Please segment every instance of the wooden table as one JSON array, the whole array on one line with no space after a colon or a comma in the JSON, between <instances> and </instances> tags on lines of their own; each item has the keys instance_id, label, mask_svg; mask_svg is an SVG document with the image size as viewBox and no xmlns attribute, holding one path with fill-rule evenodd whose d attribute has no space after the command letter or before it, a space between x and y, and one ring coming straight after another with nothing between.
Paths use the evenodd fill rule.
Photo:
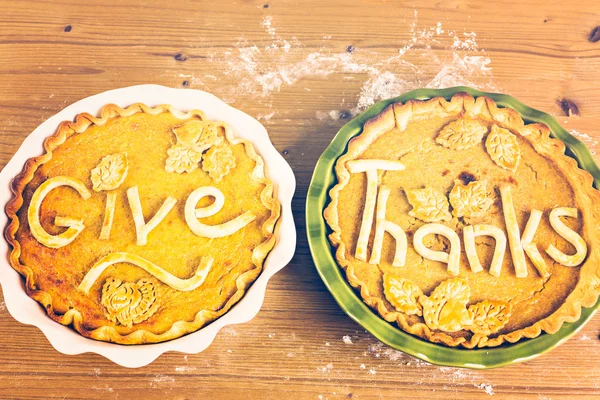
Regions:
<instances>
[{"instance_id":1,"label":"wooden table","mask_svg":"<svg viewBox=\"0 0 600 400\"><path fill-rule=\"evenodd\" d=\"M298 229L298 247L293 261L271 281L262 311L251 322L222 330L210 348L198 355L166 354L145 368L123 369L96 355L65 356L55 351L38 329L17 323L0 304L0 398L158 398L275 399L488 398L548 399L600 398L600 315L596 315L578 335L550 353L523 364L481 372L428 365L382 345L341 311L316 274L306 243L303 214L306 191L315 162L336 132L359 107L419 86L442 86L466 83L511 94L531 106L553 114L568 130L574 130L594 150L600 150L600 42L591 42L591 31L600 24L600 6L596 0L562 1L524 0L474 1L413 1L403 5L384 0L361 1L274 1L199 2L145 0L133 1L0 1L0 165L5 166L23 140L38 124L74 101L105 90L143 83L208 90L262 121L296 173L298 184L294 207Z\"/></svg>"}]
</instances>

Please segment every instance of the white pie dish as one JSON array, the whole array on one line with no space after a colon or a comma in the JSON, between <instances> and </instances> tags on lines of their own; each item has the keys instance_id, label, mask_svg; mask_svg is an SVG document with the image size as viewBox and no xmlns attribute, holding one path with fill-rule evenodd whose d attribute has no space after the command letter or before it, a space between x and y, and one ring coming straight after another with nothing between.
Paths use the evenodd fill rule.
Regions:
<instances>
[{"instance_id":1,"label":"white pie dish","mask_svg":"<svg viewBox=\"0 0 600 400\"><path fill-rule=\"evenodd\" d=\"M5 240L0 241L0 250L5 256L0 261L0 280L7 309L17 321L38 327L45 335L54 348L63 354L97 353L120 365L127 367L140 367L148 364L166 351L176 351L191 354L201 352L211 344L219 330L226 325L242 323L251 319L258 313L263 301L268 280L291 260L296 247L296 233L291 210L291 203L295 188L295 178L291 168L271 143L266 130L257 120L225 103L209 93L190 89L176 89L155 85L140 85L108 91L76 102L44 122L29 135L13 157L0 173L0 203L4 207L11 197L9 186L12 178L21 172L26 159L43 154L43 140L54 133L61 121L72 119L81 112L96 113L106 104L113 103L123 107L140 102L151 106L169 104L180 110L201 109L209 119L226 121L237 136L250 140L265 162L267 175L274 183L276 196L282 207L281 216L275 230L276 244L265 261L263 271L244 296L230 311L215 321L198 331L177 339L163 343L127 346L97 341L83 337L70 328L54 322L37 302L26 295L23 278L11 267L8 258L10 247ZM7 217L5 213L0 213L0 226L7 227Z\"/></svg>"}]
</instances>

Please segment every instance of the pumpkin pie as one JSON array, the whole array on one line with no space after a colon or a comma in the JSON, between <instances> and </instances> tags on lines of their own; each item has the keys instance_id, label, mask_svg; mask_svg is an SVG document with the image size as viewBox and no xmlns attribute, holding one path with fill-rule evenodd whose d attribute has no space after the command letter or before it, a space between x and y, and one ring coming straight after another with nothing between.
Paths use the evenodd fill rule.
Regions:
<instances>
[{"instance_id":1,"label":"pumpkin pie","mask_svg":"<svg viewBox=\"0 0 600 400\"><path fill-rule=\"evenodd\" d=\"M23 170L12 182L13 197L6 207L9 223L5 235L11 246L10 263L24 277L27 294L41 304L52 319L94 339L125 344L161 342L196 331L225 313L238 301L261 272L264 260L275 244L274 228L280 214L280 205L274 197L274 184L266 177L264 162L249 141L237 137L226 123L210 120L199 110L182 112L168 105L151 108L141 103L124 108L107 104L97 117L86 113L77 115L74 121L61 123L57 131L44 142L45 153L26 162Z\"/></svg>"},{"instance_id":2,"label":"pumpkin pie","mask_svg":"<svg viewBox=\"0 0 600 400\"><path fill-rule=\"evenodd\" d=\"M575 160L565 155L565 146L561 141L551 138L549 127L538 123L526 124L514 109L498 107L491 99L461 93L448 100L442 98L393 104L365 124L362 132L350 141L346 152L334 165L338 181L330 192L331 200L324 212L336 258L348 281L366 303L388 322L397 324L402 330L432 342L468 348L494 346L557 331L563 323L577 321L581 308L594 305L600 293L600 193L592 187L592 176L577 167Z\"/></svg>"}]
</instances>

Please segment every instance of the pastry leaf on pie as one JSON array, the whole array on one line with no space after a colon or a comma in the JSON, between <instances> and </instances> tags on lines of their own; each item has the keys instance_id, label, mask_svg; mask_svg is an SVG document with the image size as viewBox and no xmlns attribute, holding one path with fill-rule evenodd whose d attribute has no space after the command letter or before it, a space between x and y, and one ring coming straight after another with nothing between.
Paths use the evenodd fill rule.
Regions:
<instances>
[{"instance_id":1,"label":"pastry leaf on pie","mask_svg":"<svg viewBox=\"0 0 600 400\"><path fill-rule=\"evenodd\" d=\"M177 143L167 150L168 157L166 161L165 170L171 172L181 173L185 172L189 173L198 168L198 165L202 158L202 154L213 146L219 145L223 142L223 138L219 137L217 131L215 124L209 121L191 120L172 128L177 139Z\"/></svg>"},{"instance_id":2,"label":"pastry leaf on pie","mask_svg":"<svg viewBox=\"0 0 600 400\"><path fill-rule=\"evenodd\" d=\"M470 182L466 185L456 179L454 186L449 195L449 201L453 208L453 214L457 217L477 218L485 215L485 214L493 202L487 192L487 180L474 181Z\"/></svg>"},{"instance_id":3,"label":"pastry leaf on pie","mask_svg":"<svg viewBox=\"0 0 600 400\"><path fill-rule=\"evenodd\" d=\"M447 148L455 150L461 150L470 148L480 143L484 135L488 130L487 125L481 121L474 119L461 118L447 124L440 132L436 139L437 143Z\"/></svg>"},{"instance_id":4,"label":"pastry leaf on pie","mask_svg":"<svg viewBox=\"0 0 600 400\"><path fill-rule=\"evenodd\" d=\"M213 122L208 121L192 120L184 123L173 128L174 133L177 138L177 143L186 147L187 148L196 152L202 153L210 148L211 146L220 144L223 139L218 136L216 127Z\"/></svg>"},{"instance_id":5,"label":"pastry leaf on pie","mask_svg":"<svg viewBox=\"0 0 600 400\"><path fill-rule=\"evenodd\" d=\"M198 168L198 165L202 158L202 153L190 149L180 144L176 144L167 150L168 157L166 161L165 170L168 172L172 172L181 173L185 172L189 173Z\"/></svg>"},{"instance_id":6,"label":"pastry leaf on pie","mask_svg":"<svg viewBox=\"0 0 600 400\"><path fill-rule=\"evenodd\" d=\"M468 309L469 313L473 319L473 323L468 329L475 333L486 335L486 336L495 333L505 326L511 314L511 308L509 303L501 301L494 301L484 300L484 301L471 305Z\"/></svg>"},{"instance_id":7,"label":"pastry leaf on pie","mask_svg":"<svg viewBox=\"0 0 600 400\"><path fill-rule=\"evenodd\" d=\"M229 146L223 145L218 145L210 148L204 155L202 161L202 169L209 174L210 177L216 182L220 182L222 178L230 172L236 165L236 158Z\"/></svg>"},{"instance_id":8,"label":"pastry leaf on pie","mask_svg":"<svg viewBox=\"0 0 600 400\"><path fill-rule=\"evenodd\" d=\"M491 132L488 136L485 143L486 149L489 155L494 162L501 167L510 171L515 172L517 168L521 155L520 150L516 136L506 129L501 128L494 124L492 127Z\"/></svg>"},{"instance_id":9,"label":"pastry leaf on pie","mask_svg":"<svg viewBox=\"0 0 600 400\"><path fill-rule=\"evenodd\" d=\"M448 221L453 217L449 211L449 204L445 195L431 188L426 188L424 189L404 189L409 202L413 208L409 213L410 216L417 218L425 222L431 222Z\"/></svg>"},{"instance_id":10,"label":"pastry leaf on pie","mask_svg":"<svg viewBox=\"0 0 600 400\"><path fill-rule=\"evenodd\" d=\"M472 319L466 307L469 300L470 290L466 279L462 278L454 278L444 281L434 289L430 296L421 296L419 300L423 308L423 315L426 325L433 330L441 330L447 332L455 332L464 329L472 324Z\"/></svg>"},{"instance_id":11,"label":"pastry leaf on pie","mask_svg":"<svg viewBox=\"0 0 600 400\"><path fill-rule=\"evenodd\" d=\"M402 312L408 315L422 315L422 307L418 300L423 294L420 288L412 282L397 275L387 273L383 275L383 284L385 297L394 307L397 311Z\"/></svg>"},{"instance_id":12,"label":"pastry leaf on pie","mask_svg":"<svg viewBox=\"0 0 600 400\"><path fill-rule=\"evenodd\" d=\"M95 168L91 170L91 179L93 186L93 190L98 192L105 190L105 191L117 189L124 181L128 171L128 161L126 153L116 153L114 154L105 156Z\"/></svg>"}]
</instances>

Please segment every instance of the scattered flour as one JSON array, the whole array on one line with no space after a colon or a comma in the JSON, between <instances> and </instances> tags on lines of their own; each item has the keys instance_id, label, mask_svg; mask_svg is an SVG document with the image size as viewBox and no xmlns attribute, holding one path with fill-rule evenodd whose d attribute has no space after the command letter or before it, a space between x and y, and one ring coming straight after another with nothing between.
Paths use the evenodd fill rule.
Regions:
<instances>
[{"instance_id":1,"label":"scattered flour","mask_svg":"<svg viewBox=\"0 0 600 400\"><path fill-rule=\"evenodd\" d=\"M320 120L324 120L328 118L328 113L321 111L317 111L316 114L317 119Z\"/></svg>"},{"instance_id":2,"label":"scattered flour","mask_svg":"<svg viewBox=\"0 0 600 400\"><path fill-rule=\"evenodd\" d=\"M318 367L317 370L323 373L330 373L333 369L334 367L332 363L330 363L323 367Z\"/></svg>"},{"instance_id":3,"label":"scattered flour","mask_svg":"<svg viewBox=\"0 0 600 400\"><path fill-rule=\"evenodd\" d=\"M344 337L343 335L342 341L346 344L353 344L351 337L347 335L345 335Z\"/></svg>"},{"instance_id":4,"label":"scattered flour","mask_svg":"<svg viewBox=\"0 0 600 400\"><path fill-rule=\"evenodd\" d=\"M593 148L599 145L599 141L589 135L584 133L581 133L573 129L569 131L572 135L581 141L589 148L590 152L594 155L596 154L596 150Z\"/></svg>"},{"instance_id":5,"label":"scattered flour","mask_svg":"<svg viewBox=\"0 0 600 400\"><path fill-rule=\"evenodd\" d=\"M259 121L261 120L268 121L277 113L274 111L273 111L269 113L262 115L264 114L258 114L256 119Z\"/></svg>"},{"instance_id":6,"label":"scattered flour","mask_svg":"<svg viewBox=\"0 0 600 400\"><path fill-rule=\"evenodd\" d=\"M584 334L580 336L579 340L582 341L591 342L594 344L600 344L600 342L596 339L599 339L600 337L600 336L596 335L594 336L590 336L586 334Z\"/></svg>"},{"instance_id":7,"label":"scattered flour","mask_svg":"<svg viewBox=\"0 0 600 400\"><path fill-rule=\"evenodd\" d=\"M225 326L227 327L222 328L220 332L223 334L230 336L237 336L239 335L236 330L233 327L229 326ZM187 355L185 359L187 360Z\"/></svg>"},{"instance_id":8,"label":"scattered flour","mask_svg":"<svg viewBox=\"0 0 600 400\"><path fill-rule=\"evenodd\" d=\"M449 380L452 385L470 384L477 388L482 390L490 396L494 394L494 387L489 383L483 381L484 379L480 373L472 370L449 367L434 367L436 370L433 375L436 376L436 372L442 373L445 378Z\"/></svg>"},{"instance_id":9,"label":"scattered flour","mask_svg":"<svg viewBox=\"0 0 600 400\"><path fill-rule=\"evenodd\" d=\"M368 352L372 354L377 358L381 358L383 356L395 362L409 356L402 352L394 349L379 342L378 343L369 345Z\"/></svg>"},{"instance_id":10,"label":"scattered flour","mask_svg":"<svg viewBox=\"0 0 600 400\"><path fill-rule=\"evenodd\" d=\"M98 387L94 385L92 385L91 388L93 390L101 390L109 392L113 393L112 392L114 391L113 388L109 387Z\"/></svg>"},{"instance_id":11,"label":"scattered flour","mask_svg":"<svg viewBox=\"0 0 600 400\"><path fill-rule=\"evenodd\" d=\"M464 385L470 385L482 390L489 395L494 395L494 386L486 380L481 373L467 369L448 367L439 367L418 359L396 350L379 342L368 345L367 351L362 355L374 357L377 360L389 359L390 361L398 363L399 366L413 367L422 369L421 376L414 384L420 385L429 383L433 379L442 379L448 384L448 388ZM376 373L377 365L368 368L368 372L372 374ZM361 364L360 369L367 369L366 364Z\"/></svg>"},{"instance_id":12,"label":"scattered flour","mask_svg":"<svg viewBox=\"0 0 600 400\"><path fill-rule=\"evenodd\" d=\"M474 386L485 391L489 396L494 395L494 391L492 386L488 384L483 384L475 384Z\"/></svg>"},{"instance_id":13,"label":"scattered flour","mask_svg":"<svg viewBox=\"0 0 600 400\"><path fill-rule=\"evenodd\" d=\"M325 34L322 39L323 45L312 51L294 36L285 38L281 36L272 15L263 18L261 25L268 39L259 45L242 35L235 46L219 54L209 54L208 61L219 65L210 77L212 81L219 82L221 77L235 78L237 84L230 86L219 85L209 89L230 102L235 102L240 95L249 96L255 99L267 98L286 87L306 78L324 78L336 73L348 80L360 79L363 83L359 93L350 103L356 105L350 109L353 116L381 99L393 97L416 88L439 88L462 85L474 86L486 90L498 90L494 83L490 65L491 61L483 49L479 48L476 32L458 32L445 29L440 21L431 26L419 28L417 11L415 10L409 37L404 43L400 43L397 51L388 54L383 50L350 47L341 52L337 52L326 44L332 37ZM316 117L321 120L330 119L336 122L342 114L338 109L326 112L317 112ZM205 79L200 84L208 87L211 83ZM194 77L187 78L194 84Z\"/></svg>"},{"instance_id":14,"label":"scattered flour","mask_svg":"<svg viewBox=\"0 0 600 400\"><path fill-rule=\"evenodd\" d=\"M267 16L263 18L262 25L270 36L275 37L276 33L276 29L272 27L272 16Z\"/></svg>"},{"instance_id":15,"label":"scattered flour","mask_svg":"<svg viewBox=\"0 0 600 400\"><path fill-rule=\"evenodd\" d=\"M270 333L269 332L268 337L272 339L273 338L277 335L274 333Z\"/></svg>"},{"instance_id":16,"label":"scattered flour","mask_svg":"<svg viewBox=\"0 0 600 400\"><path fill-rule=\"evenodd\" d=\"M156 388L159 384L166 383L171 383L175 381L175 379L174 378L167 375L161 374L156 374L150 381L150 386L154 388Z\"/></svg>"},{"instance_id":17,"label":"scattered flour","mask_svg":"<svg viewBox=\"0 0 600 400\"><path fill-rule=\"evenodd\" d=\"M0 311L4 311L6 309L6 305L4 301L1 301L0 304Z\"/></svg>"},{"instance_id":18,"label":"scattered flour","mask_svg":"<svg viewBox=\"0 0 600 400\"><path fill-rule=\"evenodd\" d=\"M197 368L196 367L186 366L179 366L175 368L176 373L177 372L191 372L196 371Z\"/></svg>"},{"instance_id":19,"label":"scattered flour","mask_svg":"<svg viewBox=\"0 0 600 400\"><path fill-rule=\"evenodd\" d=\"M337 110L331 110L328 114L331 119L335 121L339 120L341 116L341 111Z\"/></svg>"}]
</instances>

